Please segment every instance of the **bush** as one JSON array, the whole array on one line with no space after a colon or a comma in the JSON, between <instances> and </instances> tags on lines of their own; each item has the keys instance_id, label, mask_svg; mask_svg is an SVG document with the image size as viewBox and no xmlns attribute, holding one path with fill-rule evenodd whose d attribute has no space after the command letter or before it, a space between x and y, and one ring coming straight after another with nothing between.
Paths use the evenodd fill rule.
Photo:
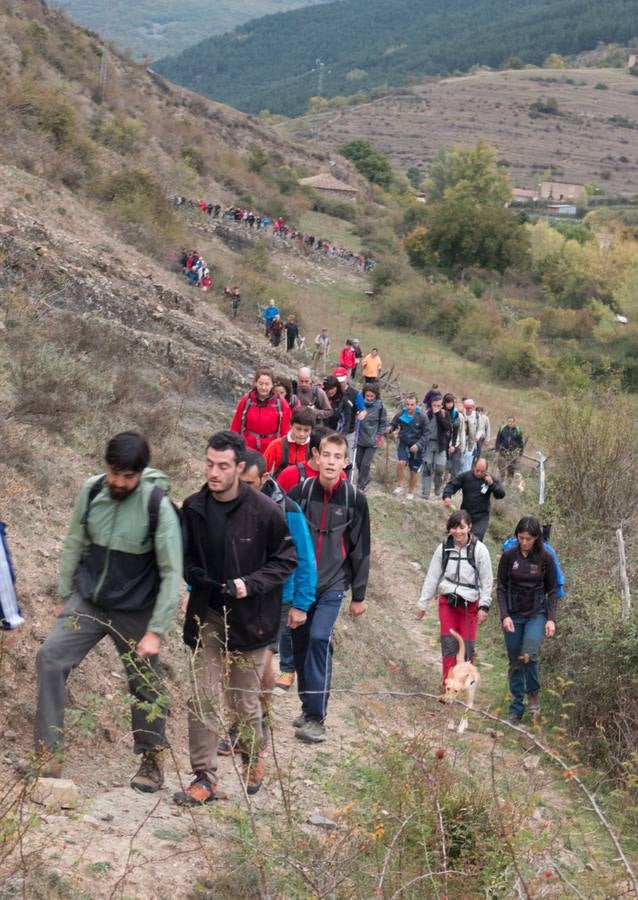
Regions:
<instances>
[{"instance_id":1,"label":"bush","mask_svg":"<svg viewBox=\"0 0 638 900\"><path fill-rule=\"evenodd\" d=\"M538 380L543 371L536 347L532 344L520 338L503 337L495 344L491 367L492 373L497 379L517 384L528 384Z\"/></svg>"},{"instance_id":2,"label":"bush","mask_svg":"<svg viewBox=\"0 0 638 900\"><path fill-rule=\"evenodd\" d=\"M140 124L132 119L118 118L111 121L98 123L94 126L92 135L95 140L107 147L123 155L130 153L137 149L143 136L143 130Z\"/></svg>"},{"instance_id":3,"label":"bush","mask_svg":"<svg viewBox=\"0 0 638 900\"><path fill-rule=\"evenodd\" d=\"M595 318L589 310L578 310L556 309L547 306L541 314L541 324L540 333L544 337L576 338L580 340L591 337L595 324Z\"/></svg>"},{"instance_id":4,"label":"bush","mask_svg":"<svg viewBox=\"0 0 638 900\"><path fill-rule=\"evenodd\" d=\"M310 192L313 210L319 212L350 222L354 222L357 217L357 210L354 204L341 201L333 200L327 197L322 197L318 192Z\"/></svg>"},{"instance_id":5,"label":"bush","mask_svg":"<svg viewBox=\"0 0 638 900\"><path fill-rule=\"evenodd\" d=\"M68 146L75 139L77 122L75 110L60 88L52 88L28 78L19 79L9 97L9 107L19 114L24 125L50 138L57 148Z\"/></svg>"}]
</instances>

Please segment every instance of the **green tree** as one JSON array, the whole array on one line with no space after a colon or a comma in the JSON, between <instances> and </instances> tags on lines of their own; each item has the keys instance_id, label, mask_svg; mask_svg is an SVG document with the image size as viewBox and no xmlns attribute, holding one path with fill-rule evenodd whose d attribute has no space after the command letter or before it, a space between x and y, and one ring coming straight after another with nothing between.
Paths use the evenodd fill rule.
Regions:
<instances>
[{"instance_id":1,"label":"green tree","mask_svg":"<svg viewBox=\"0 0 638 900\"><path fill-rule=\"evenodd\" d=\"M380 186L385 189L389 188L392 181L393 173L387 157L380 151L375 148L367 141L360 138L338 148L339 152L353 163L359 172L371 182Z\"/></svg>"},{"instance_id":2,"label":"green tree","mask_svg":"<svg viewBox=\"0 0 638 900\"><path fill-rule=\"evenodd\" d=\"M411 166L406 172L406 176L411 184L415 189L419 189L422 179L422 174L417 166Z\"/></svg>"},{"instance_id":3,"label":"green tree","mask_svg":"<svg viewBox=\"0 0 638 900\"><path fill-rule=\"evenodd\" d=\"M565 69L565 61L561 55L557 53L552 53L544 60L543 64L543 68L548 69Z\"/></svg>"},{"instance_id":4,"label":"green tree","mask_svg":"<svg viewBox=\"0 0 638 900\"><path fill-rule=\"evenodd\" d=\"M430 167L426 189L430 202L445 200L449 202L469 200L485 205L496 205L501 206L511 198L511 188L507 175L498 168L497 161L497 150L482 138L473 146L457 145L451 150L441 150Z\"/></svg>"}]
</instances>

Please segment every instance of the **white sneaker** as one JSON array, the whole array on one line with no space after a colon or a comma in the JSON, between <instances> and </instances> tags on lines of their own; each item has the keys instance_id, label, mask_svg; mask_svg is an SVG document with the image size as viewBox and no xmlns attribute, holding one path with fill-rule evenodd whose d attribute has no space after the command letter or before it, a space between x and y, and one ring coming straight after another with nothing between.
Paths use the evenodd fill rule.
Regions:
<instances>
[{"instance_id":1,"label":"white sneaker","mask_svg":"<svg viewBox=\"0 0 638 900\"><path fill-rule=\"evenodd\" d=\"M412 493L407 493L406 498L406 499L410 501L414 499L414 494Z\"/></svg>"},{"instance_id":2,"label":"white sneaker","mask_svg":"<svg viewBox=\"0 0 638 900\"><path fill-rule=\"evenodd\" d=\"M398 486L400 487L396 487L393 491L393 494L398 496L399 495L403 493L404 489L405 488Z\"/></svg>"}]
</instances>

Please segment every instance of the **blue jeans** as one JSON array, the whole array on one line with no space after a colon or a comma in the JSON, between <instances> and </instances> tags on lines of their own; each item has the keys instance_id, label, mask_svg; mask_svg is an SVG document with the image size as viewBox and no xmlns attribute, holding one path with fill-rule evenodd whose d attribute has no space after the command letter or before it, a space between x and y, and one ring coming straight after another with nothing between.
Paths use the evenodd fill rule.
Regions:
<instances>
[{"instance_id":1,"label":"blue jeans","mask_svg":"<svg viewBox=\"0 0 638 900\"><path fill-rule=\"evenodd\" d=\"M320 595L308 611L306 623L293 630L292 637L294 658L298 681L298 688L303 713L307 719L323 722L326 716L331 682L333 645L332 639L334 627L338 617L345 591L327 591Z\"/></svg>"},{"instance_id":2,"label":"blue jeans","mask_svg":"<svg viewBox=\"0 0 638 900\"><path fill-rule=\"evenodd\" d=\"M280 628L278 648L279 656L279 670L283 673L291 673L295 671L293 654L292 631L287 624L288 614L292 604L282 604L282 616Z\"/></svg>"},{"instance_id":3,"label":"blue jeans","mask_svg":"<svg viewBox=\"0 0 638 900\"><path fill-rule=\"evenodd\" d=\"M503 632L509 659L509 688L513 698L510 707L510 713L521 716L525 709L524 699L526 694L538 693L540 689L538 652L544 635L544 630L547 619L545 612L540 612L530 618L515 615L511 616L515 628L514 632Z\"/></svg>"}]
</instances>

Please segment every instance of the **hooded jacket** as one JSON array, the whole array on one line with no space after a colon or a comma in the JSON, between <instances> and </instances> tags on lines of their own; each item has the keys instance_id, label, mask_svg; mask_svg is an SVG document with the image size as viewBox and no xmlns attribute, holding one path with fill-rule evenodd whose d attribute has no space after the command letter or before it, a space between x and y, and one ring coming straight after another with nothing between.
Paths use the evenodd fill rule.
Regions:
<instances>
[{"instance_id":1,"label":"hooded jacket","mask_svg":"<svg viewBox=\"0 0 638 900\"><path fill-rule=\"evenodd\" d=\"M267 496L240 482L237 501L227 516L226 524L223 581L240 578L246 583L247 597L240 599L228 597L224 601L224 612L228 633L227 650L250 650L269 645L277 635L280 625L282 585L296 566L295 547L284 516L278 507ZM220 585L212 579L207 569L208 524L206 510L209 490L207 484L185 501L182 510L182 527L184 539L184 575L191 588L184 627L184 642L195 649L198 645L200 624L205 622L213 593L217 593Z\"/></svg>"},{"instance_id":2,"label":"hooded jacket","mask_svg":"<svg viewBox=\"0 0 638 900\"><path fill-rule=\"evenodd\" d=\"M382 402L378 397L370 404L364 401L365 405L366 417L362 420L358 422L358 431L357 446L364 448L376 448L377 444L377 437L382 436L385 432L387 420L387 414L384 406Z\"/></svg>"},{"instance_id":3,"label":"hooded jacket","mask_svg":"<svg viewBox=\"0 0 638 900\"><path fill-rule=\"evenodd\" d=\"M405 446L409 447L416 443L419 447L419 453L423 453L427 444L430 430L428 421L424 413L417 407L413 416L409 416L405 407L404 407L401 412L396 414L393 419L390 426L391 431L399 430L399 442Z\"/></svg>"},{"instance_id":4,"label":"hooded jacket","mask_svg":"<svg viewBox=\"0 0 638 900\"><path fill-rule=\"evenodd\" d=\"M231 430L242 435L246 443L247 448L257 450L263 453L271 441L278 437L286 435L290 429L290 420L291 414L290 407L286 400L274 391L264 400L260 400L254 388L241 398L230 426Z\"/></svg>"},{"instance_id":5,"label":"hooded jacket","mask_svg":"<svg viewBox=\"0 0 638 900\"><path fill-rule=\"evenodd\" d=\"M157 469L146 468L137 487L125 500L112 499L107 483L88 505L90 488L102 475L87 480L81 490L74 508L62 552L58 585L58 593L64 602L75 590L86 601L104 610L134 611L154 607L147 629L161 635L170 627L178 604L182 564L182 547L179 519L168 497L162 498L154 540L149 537L148 504L154 487L158 486L168 492L171 481Z\"/></svg>"},{"instance_id":6,"label":"hooded jacket","mask_svg":"<svg viewBox=\"0 0 638 900\"><path fill-rule=\"evenodd\" d=\"M425 413L430 433L431 434L433 430L431 423L434 418L436 418L437 428L437 452L446 452L451 442L452 432L452 426L450 418L446 415L442 414L442 410L436 413L436 414L430 409Z\"/></svg>"}]
</instances>

